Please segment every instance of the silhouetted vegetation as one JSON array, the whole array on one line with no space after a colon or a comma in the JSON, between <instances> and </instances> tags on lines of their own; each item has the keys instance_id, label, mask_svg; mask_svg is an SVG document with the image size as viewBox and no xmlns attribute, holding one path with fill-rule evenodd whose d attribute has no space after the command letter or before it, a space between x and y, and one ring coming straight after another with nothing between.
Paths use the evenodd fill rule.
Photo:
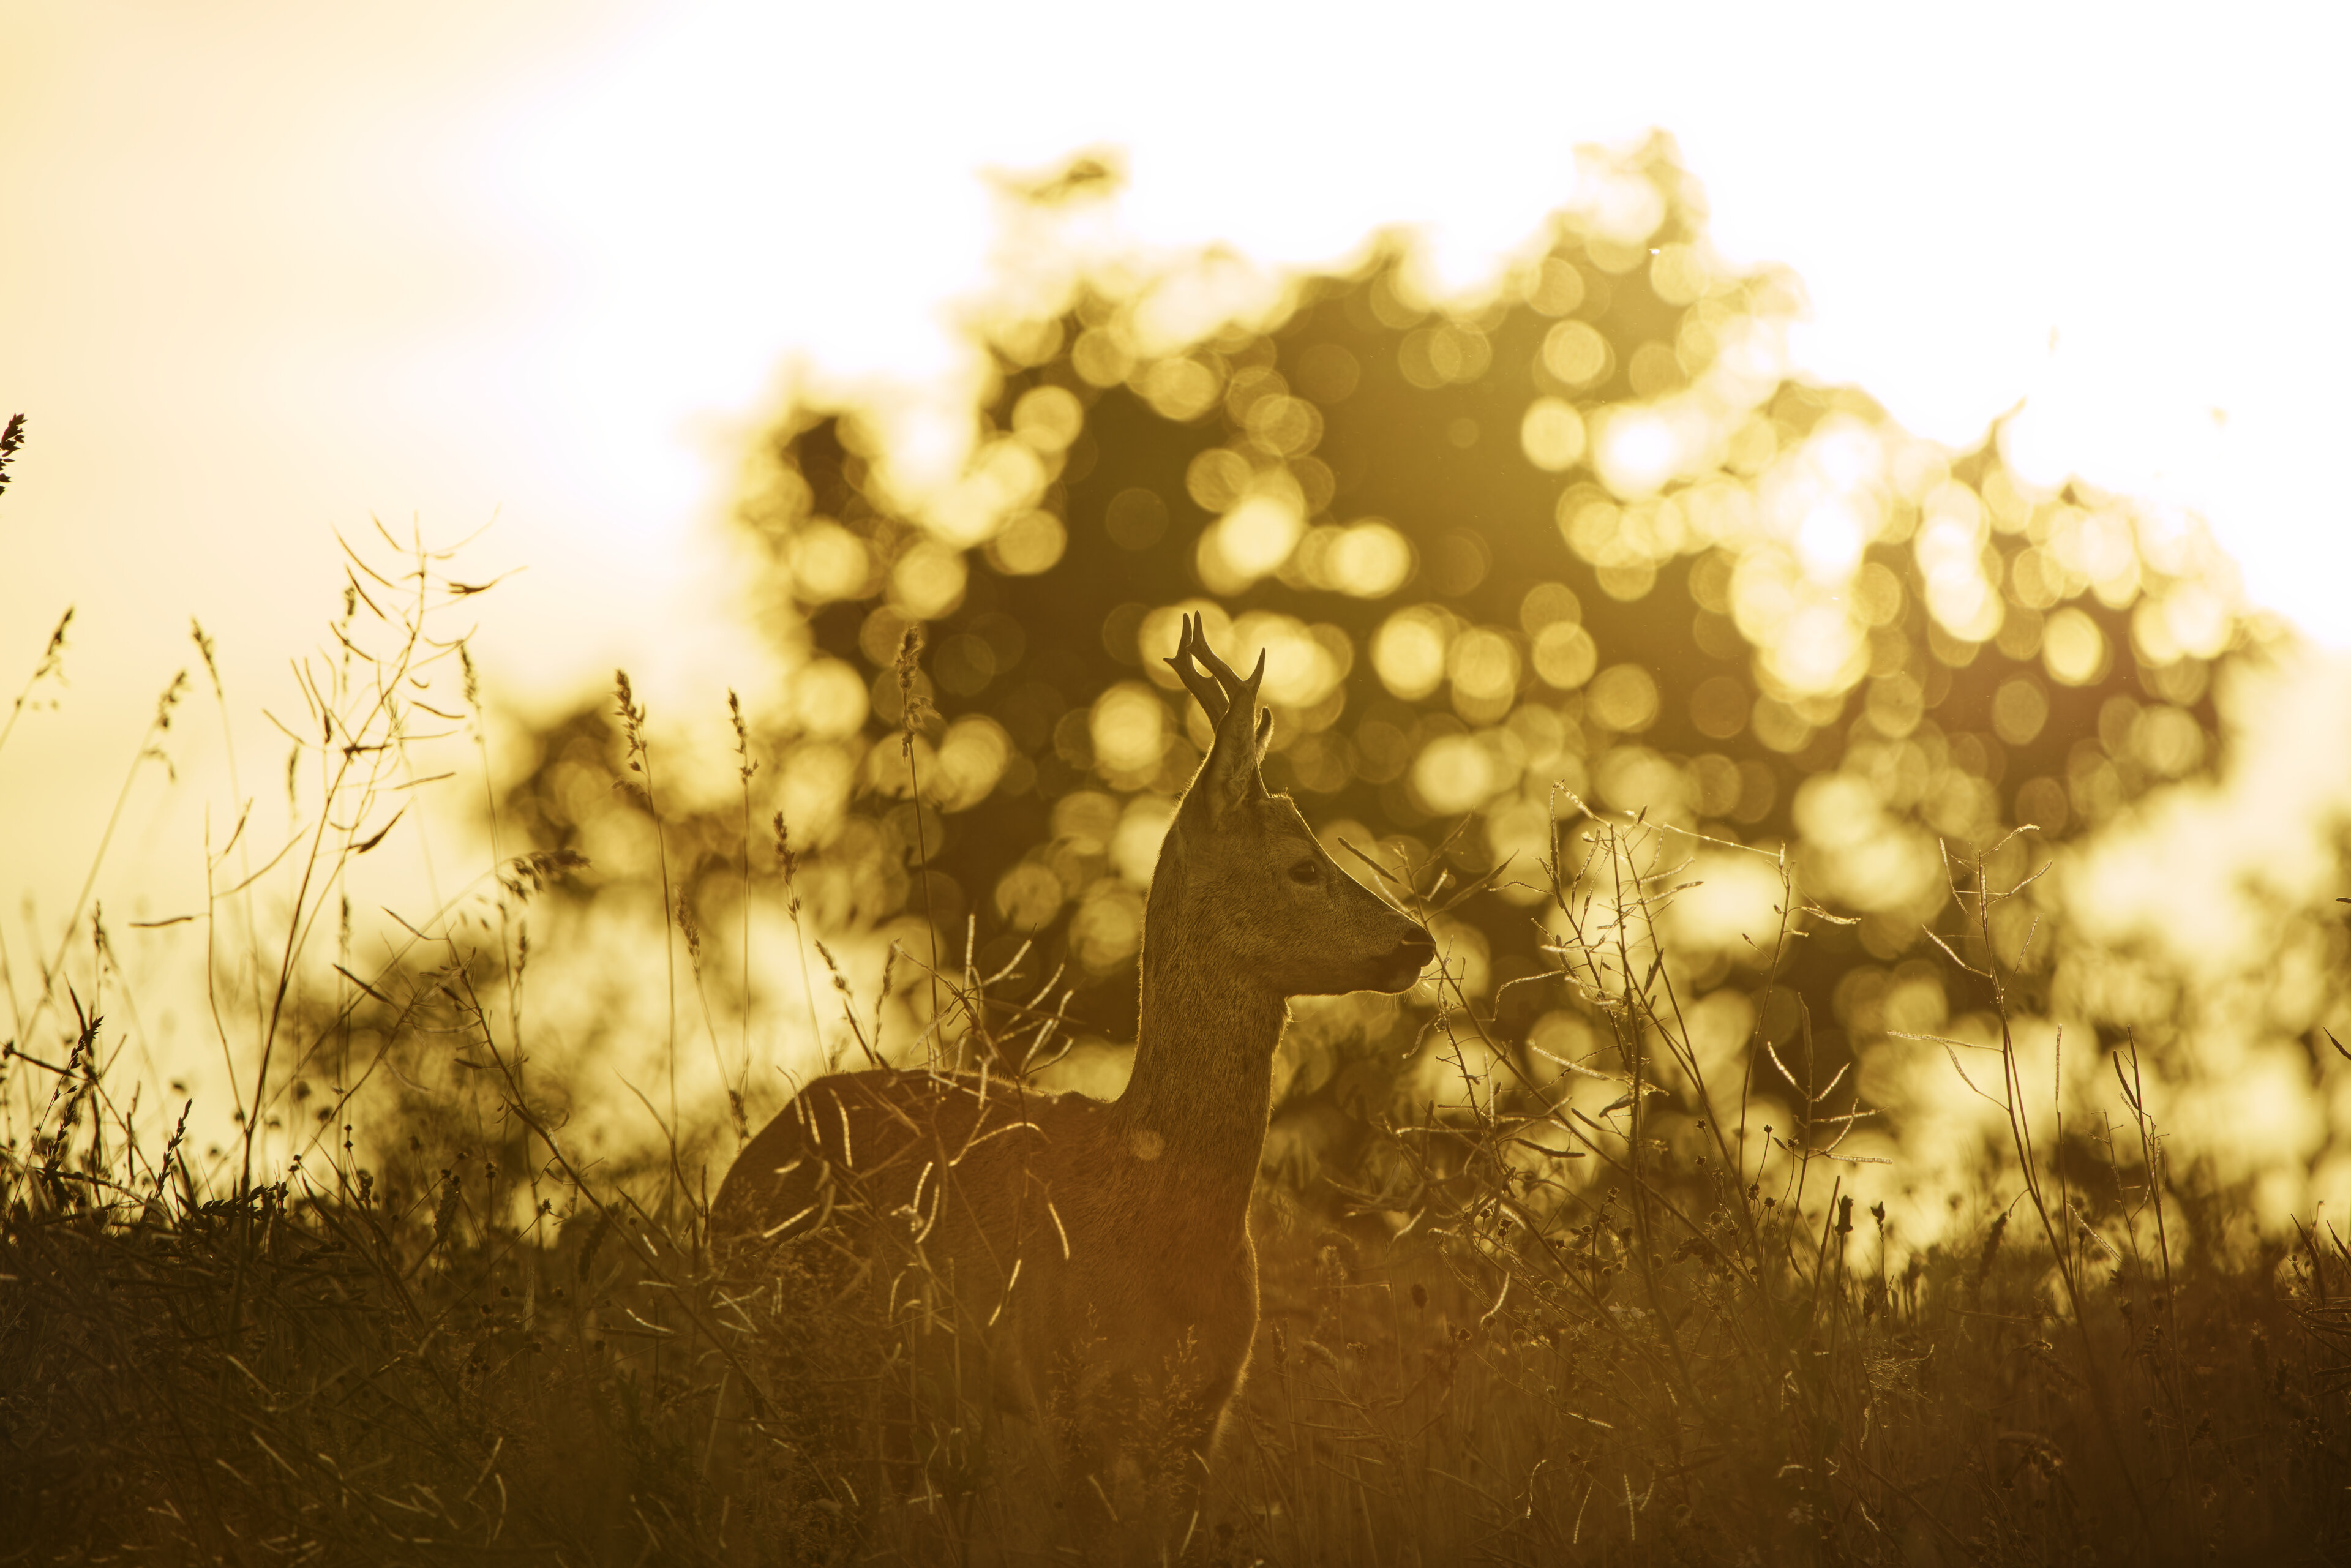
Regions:
<instances>
[{"instance_id":1,"label":"silhouetted vegetation","mask_svg":"<svg viewBox=\"0 0 2351 1568\"><path fill-rule=\"evenodd\" d=\"M1267 282L1213 257L1169 273L1071 272L1061 304L983 319L990 360L967 455L932 474L893 443L890 409L792 406L753 457L737 515L777 670L733 703L733 771L673 772L631 684L533 735L534 760L490 799L494 870L357 959L346 873L387 844L427 731L481 738L472 660L435 618L476 592L421 546L356 552L331 650L305 664L283 845L211 845L205 963L236 1105L233 1147L141 1110L108 993L126 987L96 911L11 998L0 1220L0 1557L28 1561L1075 1561L1067 1505L1030 1437L952 1375L969 1348L925 1258L815 1234L748 1277L713 1267L707 1197L758 1122L825 1063L937 1062L1097 1090L1123 1071L1150 857L1207 737L1159 661L1188 610L1224 650L1267 648L1275 744L1265 768L1344 862L1437 932L1440 962L1416 994L1300 1003L1255 1207L1266 1298L1253 1363L1192 1521L1127 1551L1202 1563L2335 1562L2351 1547L2351 1254L2325 1225L2262 1234L2245 1186L2168 1157L2164 1071L2194 1040L2112 999L2041 874L2052 851L2220 760L2213 672L2270 648L2201 533L2081 485L2037 490L1985 443L1956 455L1907 437L1864 393L1792 380L1775 348L1793 280L1729 271L1707 247L1696 190L1661 143L1624 162L1488 296L1442 298L1399 241L1344 274ZM1929 1103L1879 1103L1899 1052L1965 1084L1964 1167L1888 1166ZM664 1083L632 1081L642 1006L665 984ZM614 1081L652 1137L611 1135L595 1109ZM2096 1102L2061 1069L2064 1051L2101 1066ZM1093 200L1092 175L1040 187L1039 202Z\"/></svg>"}]
</instances>

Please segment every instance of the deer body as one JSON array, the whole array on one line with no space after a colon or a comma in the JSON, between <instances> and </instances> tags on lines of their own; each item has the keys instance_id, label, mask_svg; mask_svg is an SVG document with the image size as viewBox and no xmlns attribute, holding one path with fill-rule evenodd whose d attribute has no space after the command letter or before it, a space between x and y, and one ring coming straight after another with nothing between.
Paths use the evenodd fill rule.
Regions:
<instances>
[{"instance_id":1,"label":"deer body","mask_svg":"<svg viewBox=\"0 0 2351 1568\"><path fill-rule=\"evenodd\" d=\"M1407 988L1435 950L1425 931L1339 870L1287 800L1267 794L1257 771L1271 716L1256 714L1257 674L1244 682L1211 655L1190 622L1174 664L1217 724L1217 738L1170 826L1145 907L1137 1046L1131 1082L1117 1102L1045 1092L975 1075L879 1070L816 1080L742 1151L713 1205L712 1229L722 1244L796 1237L845 1218L901 1238L929 1290L946 1281L958 1322L983 1337L995 1402L1043 1426L1069 1480L1083 1478L1108 1501L1103 1479L1123 1465L1184 1475L1191 1486L1246 1367L1258 1318L1258 1281L1248 1212L1270 1113L1272 1061L1291 995ZM894 1302L915 1285L872 1281ZM1213 685L1189 666L1196 656L1217 679Z\"/></svg>"}]
</instances>

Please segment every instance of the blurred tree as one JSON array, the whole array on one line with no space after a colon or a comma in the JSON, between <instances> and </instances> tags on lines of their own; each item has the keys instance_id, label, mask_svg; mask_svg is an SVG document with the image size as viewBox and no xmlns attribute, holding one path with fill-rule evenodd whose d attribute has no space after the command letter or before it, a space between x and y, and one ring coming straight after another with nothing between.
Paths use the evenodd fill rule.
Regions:
<instances>
[{"instance_id":1,"label":"blurred tree","mask_svg":"<svg viewBox=\"0 0 2351 1568\"><path fill-rule=\"evenodd\" d=\"M1437 298L1406 245L1384 243L1358 271L1294 278L1235 315L1202 308L1229 257L1160 277L1095 268L1052 307L980 323L991 358L968 458L947 483L921 483L867 409L790 407L757 455L737 513L756 549L783 683L766 787L810 859L799 875L819 924L838 928L926 915L958 956L970 922L983 969L1034 940L1033 977L1061 969L1082 1028L1116 1040L1132 1032L1142 892L1171 802L1196 764L1204 731L1164 665L1182 609L1205 609L1214 645L1240 664L1266 650L1276 722L1268 781L1295 792L1311 821L1467 880L1513 856L1497 888L1446 917L1477 993L1546 970L1541 892L1556 782L1597 807L1792 854L1803 894L1856 922L1815 928L1784 970L1831 1064L1887 1024L1888 997L1949 965L1921 932L1949 913L1946 843L1962 859L2027 822L2050 840L2111 817L2152 784L2213 766L2210 664L2249 635L2224 562L2201 531L2080 486L2038 490L2003 465L1996 433L1960 455L1908 436L1864 392L1791 378L1781 344L1801 297L1783 274L1732 271L1707 246L1699 194L1663 138L1591 173L1590 199L1553 221L1545 246L1479 298ZM580 847L580 812L634 810L619 795L566 788L564 766L615 767L606 718L586 711L559 724L508 804L546 850ZM1757 986L1773 916L1727 894L1671 925L1690 994ZM1301 1032L1294 1091L1379 1099L1388 1078L1348 1074L1343 1030ZM925 629L922 690L939 708L914 757L921 820L900 745L894 655L914 624ZM677 830L704 876L729 874L741 825L726 810ZM1502 1023L1520 1039L1573 998L1551 984L1510 989ZM1108 176L1036 183L1032 204L1085 200ZM2043 857L2017 842L2002 862L2011 882ZM1774 1040L1797 1029L1792 1005L1763 1020Z\"/></svg>"}]
</instances>

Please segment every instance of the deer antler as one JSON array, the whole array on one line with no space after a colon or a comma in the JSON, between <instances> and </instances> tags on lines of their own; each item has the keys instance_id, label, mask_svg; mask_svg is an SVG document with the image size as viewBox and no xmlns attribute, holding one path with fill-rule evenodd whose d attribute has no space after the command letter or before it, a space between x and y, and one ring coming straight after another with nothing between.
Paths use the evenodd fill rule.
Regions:
<instances>
[{"instance_id":1,"label":"deer antler","mask_svg":"<svg viewBox=\"0 0 2351 1568\"><path fill-rule=\"evenodd\" d=\"M1245 691L1253 699L1261 683L1266 663L1266 653L1261 649L1257 665L1246 681L1238 675L1207 647L1204 632L1196 637L1196 655L1216 678L1228 695L1237 701ZM1196 617L1196 628L1201 622Z\"/></svg>"},{"instance_id":2,"label":"deer antler","mask_svg":"<svg viewBox=\"0 0 2351 1568\"><path fill-rule=\"evenodd\" d=\"M1256 723L1249 742L1256 760L1261 758L1270 738L1273 717L1270 710L1256 711L1255 704L1267 663L1264 650L1249 677L1241 678L1207 647L1202 616L1186 615L1176 653L1166 661L1206 711L1215 730L1221 732L1227 716L1236 702L1249 705L1245 711L1255 711ZM1203 676L1194 666L1195 659L1208 674Z\"/></svg>"},{"instance_id":3,"label":"deer antler","mask_svg":"<svg viewBox=\"0 0 2351 1568\"><path fill-rule=\"evenodd\" d=\"M1205 636L1203 617L1187 613L1183 619L1178 648L1175 655L1166 660L1207 715L1213 727L1220 727L1232 701L1246 694L1253 700L1265 662L1262 651L1257 671L1245 682L1208 648ZM1195 659L1208 673L1205 676L1194 664Z\"/></svg>"}]
</instances>

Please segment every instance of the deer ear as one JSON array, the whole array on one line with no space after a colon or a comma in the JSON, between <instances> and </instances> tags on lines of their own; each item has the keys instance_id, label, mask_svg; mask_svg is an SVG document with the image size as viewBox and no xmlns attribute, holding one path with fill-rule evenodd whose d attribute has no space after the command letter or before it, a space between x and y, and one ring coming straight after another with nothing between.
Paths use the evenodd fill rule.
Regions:
<instances>
[{"instance_id":1,"label":"deer ear","mask_svg":"<svg viewBox=\"0 0 2351 1568\"><path fill-rule=\"evenodd\" d=\"M1250 800L1262 798L1267 794L1259 768L1271 729L1270 711L1259 712L1255 702L1266 664L1262 652L1257 668L1240 686L1217 727L1213 746L1193 787L1204 799L1212 821Z\"/></svg>"}]
</instances>

